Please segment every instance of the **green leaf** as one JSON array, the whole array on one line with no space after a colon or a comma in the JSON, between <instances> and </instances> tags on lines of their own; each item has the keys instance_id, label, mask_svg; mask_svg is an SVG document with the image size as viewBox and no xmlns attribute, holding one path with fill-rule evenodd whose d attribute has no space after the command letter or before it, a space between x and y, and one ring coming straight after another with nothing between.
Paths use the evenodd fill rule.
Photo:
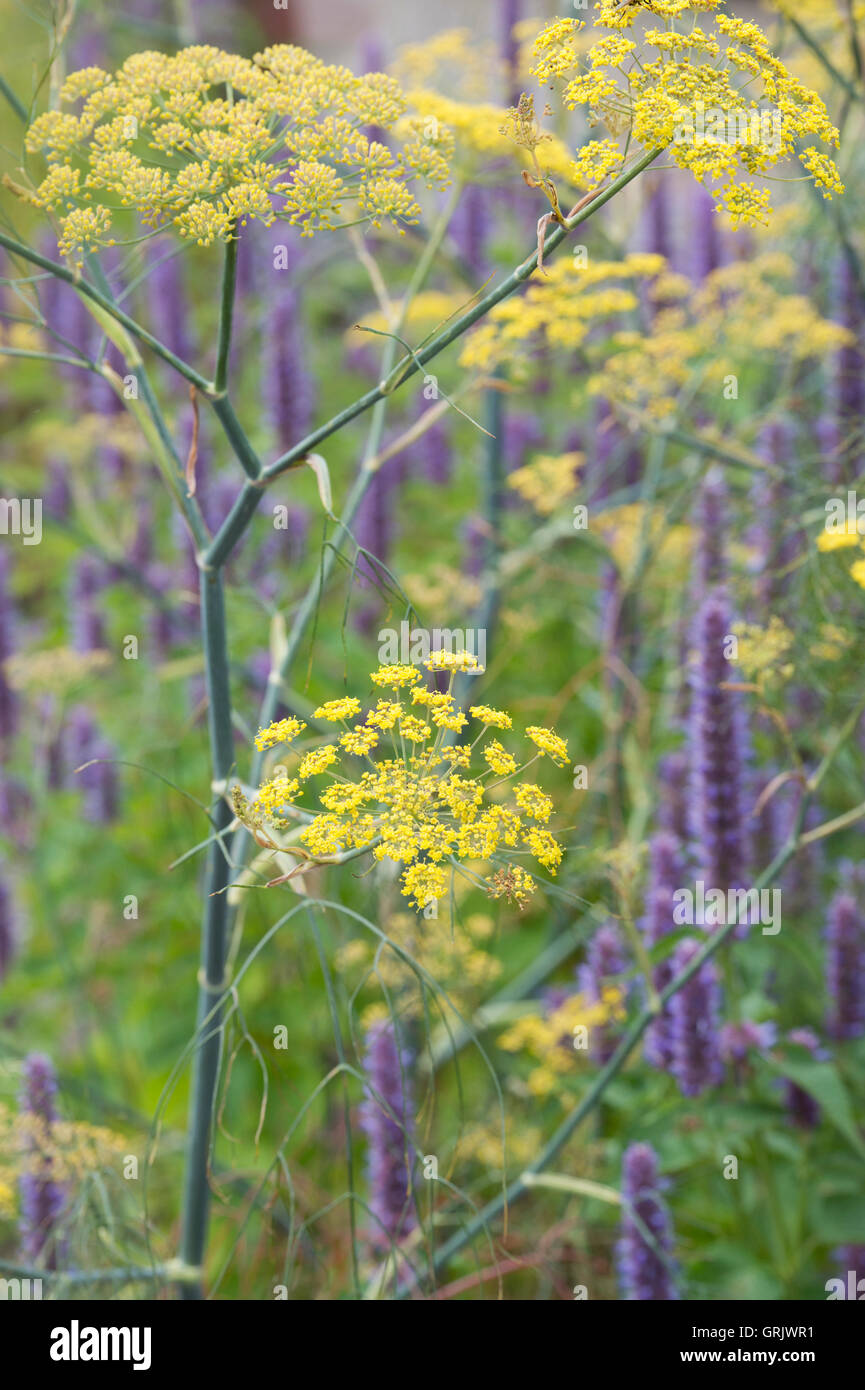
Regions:
<instances>
[{"instance_id":1,"label":"green leaf","mask_svg":"<svg viewBox=\"0 0 865 1390\"><path fill-rule=\"evenodd\" d=\"M785 1057L781 1062L767 1057L768 1064L783 1076L798 1085L819 1103L827 1118L850 1143L861 1157L865 1158L865 1143L856 1123L853 1109L847 1089L835 1065L829 1062L799 1061Z\"/></svg>"}]
</instances>

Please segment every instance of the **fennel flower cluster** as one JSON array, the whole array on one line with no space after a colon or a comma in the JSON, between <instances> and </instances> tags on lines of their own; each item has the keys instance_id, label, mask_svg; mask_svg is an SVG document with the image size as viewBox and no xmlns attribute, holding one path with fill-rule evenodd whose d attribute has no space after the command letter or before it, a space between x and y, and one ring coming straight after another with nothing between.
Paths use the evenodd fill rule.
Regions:
<instances>
[{"instance_id":1,"label":"fennel flower cluster","mask_svg":"<svg viewBox=\"0 0 865 1390\"><path fill-rule=\"evenodd\" d=\"M559 767L568 761L567 743L555 733L538 725L526 727L526 759L519 761L495 735L513 729L510 714L481 704L471 706L467 714L455 706L452 689L456 671L481 670L472 654L437 651L423 663L429 671L451 673L447 692L428 689L415 665L382 665L370 678L384 694L361 720L361 701L351 696L326 702L312 716L344 731L332 740L300 755L292 772L282 763L251 800L234 788L235 813L265 844L269 826L281 831L311 810L299 800L314 784L319 808L297 837L304 853L315 862L367 850L378 860L388 859L402 866L401 893L422 909L447 895L450 873L446 866L468 861L505 861L487 880L489 894L523 906L535 888L532 873L507 858L527 854L554 876L564 853L548 827L554 802L537 784L522 780L505 789L516 775L546 756ZM307 726L291 717L260 730L255 743L260 750L292 744ZM479 729L471 743L454 743L471 719Z\"/></svg>"},{"instance_id":2,"label":"fennel flower cluster","mask_svg":"<svg viewBox=\"0 0 865 1390\"><path fill-rule=\"evenodd\" d=\"M637 309L639 301L633 282L660 274L665 264L662 257L648 253L633 253L619 261L587 260L584 264L574 258L562 258L549 267L544 278L530 281L524 295L501 301L489 313L482 324L467 336L460 358L461 365L486 372L505 365L518 377L526 377L532 352L549 367L545 354L547 349L555 355L575 351L584 344L596 320Z\"/></svg>"},{"instance_id":3,"label":"fennel flower cluster","mask_svg":"<svg viewBox=\"0 0 865 1390\"><path fill-rule=\"evenodd\" d=\"M604 125L612 138L591 141L580 153L574 175L581 184L593 187L624 162L627 144L632 141L648 149L666 149L668 157L702 183L709 178L717 183L716 206L727 211L734 226L766 224L772 211L768 190L756 181L788 158L795 156L826 199L844 191L835 162L814 141L837 148L840 138L819 95L799 81L774 54L760 26L721 11L721 0L646 0L645 4L600 0L593 25L608 32L586 50L580 36L585 21L559 18L545 27L535 42L533 75L544 85L562 84L564 104L571 110L588 105L593 120Z\"/></svg>"},{"instance_id":4,"label":"fennel flower cluster","mask_svg":"<svg viewBox=\"0 0 865 1390\"><path fill-rule=\"evenodd\" d=\"M588 391L623 406L644 411L650 419L664 421L676 414L680 392L692 392L695 381L715 402L728 374L741 373L744 362L756 358L780 364L829 358L851 339L844 326L822 317L805 295L789 293L789 285L795 281L796 267L787 255L772 252L716 269L696 288L684 277L662 274L648 292L659 306L647 331L624 329L611 336L612 353L588 382Z\"/></svg>"},{"instance_id":5,"label":"fennel flower cluster","mask_svg":"<svg viewBox=\"0 0 865 1390\"><path fill-rule=\"evenodd\" d=\"M345 67L328 65L296 46L275 44L249 60L209 46L188 46L172 57L152 50L133 55L113 74L94 66L72 73L61 86L59 107L35 118L26 135L27 150L46 154L47 173L30 198L58 218L60 252L80 264L86 251L113 244L117 212L128 208L154 230L172 225L181 236L202 246L234 237L237 225L256 218L269 226L278 218L300 227L302 235L356 221L406 223L416 221L421 211L408 185L417 177L436 187L446 186L452 138L446 128L425 129L420 120L404 120L408 106L396 80L380 72L358 77ZM396 152L369 134L370 127L386 132L402 121L402 144Z\"/></svg>"},{"instance_id":6,"label":"fennel flower cluster","mask_svg":"<svg viewBox=\"0 0 865 1390\"><path fill-rule=\"evenodd\" d=\"M615 985L605 983L597 999L589 999L585 992L569 995L544 1014L532 1012L517 1020L497 1041L502 1049L514 1053L525 1052L539 1064L528 1074L527 1087L535 1097L542 1098L555 1089L559 1077L572 1072L575 1054L574 1037L575 1029L599 1030L609 1023L620 1022L626 1017L623 991Z\"/></svg>"}]
</instances>

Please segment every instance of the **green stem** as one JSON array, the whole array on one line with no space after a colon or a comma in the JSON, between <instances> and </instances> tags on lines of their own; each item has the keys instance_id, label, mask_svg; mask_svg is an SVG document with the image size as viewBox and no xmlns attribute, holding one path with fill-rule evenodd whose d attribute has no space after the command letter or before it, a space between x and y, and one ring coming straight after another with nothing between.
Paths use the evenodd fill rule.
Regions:
<instances>
[{"instance_id":1,"label":"green stem","mask_svg":"<svg viewBox=\"0 0 865 1390\"><path fill-rule=\"evenodd\" d=\"M53 261L0 230L0 245L13 255L19 256L53 275L71 286L123 326L134 337L144 344L204 393L210 395L213 390L213 385L186 363L181 360L150 333L80 276L69 270L65 265Z\"/></svg>"},{"instance_id":2,"label":"green stem","mask_svg":"<svg viewBox=\"0 0 865 1390\"><path fill-rule=\"evenodd\" d=\"M227 384L232 333L237 267L238 241L235 224L232 228L231 236L225 245L218 338L217 360L214 384L215 392L224 393Z\"/></svg>"},{"instance_id":3,"label":"green stem","mask_svg":"<svg viewBox=\"0 0 865 1390\"><path fill-rule=\"evenodd\" d=\"M0 75L0 94L2 94L20 120L26 124L28 120L28 111L24 105L3 77L4 76Z\"/></svg>"},{"instance_id":4,"label":"green stem","mask_svg":"<svg viewBox=\"0 0 865 1390\"><path fill-rule=\"evenodd\" d=\"M840 85L853 100L862 100L862 95L856 88L837 68L822 48L799 21L789 12L785 11L785 18L791 25L801 40L811 51L834 81Z\"/></svg>"},{"instance_id":5,"label":"green stem","mask_svg":"<svg viewBox=\"0 0 865 1390\"><path fill-rule=\"evenodd\" d=\"M212 405L236 456L250 479L258 480L262 473L262 465L238 419L227 396L212 399Z\"/></svg>"},{"instance_id":6,"label":"green stem","mask_svg":"<svg viewBox=\"0 0 865 1390\"><path fill-rule=\"evenodd\" d=\"M202 1268L207 1236L210 1195L208 1177L214 1106L221 1059L223 1019L221 997L224 993L228 922L228 887L232 879L232 868L221 847L219 838L229 827L234 816L224 793L234 762L233 734L223 585L221 572L201 569L202 636L206 663L210 747L214 782L211 815L217 837L210 847L207 871L207 894L203 919L197 1019L198 1046L195 1054L184 1189L181 1259L186 1266ZM203 1295L200 1281L182 1284L181 1295L184 1299L200 1299Z\"/></svg>"}]
</instances>

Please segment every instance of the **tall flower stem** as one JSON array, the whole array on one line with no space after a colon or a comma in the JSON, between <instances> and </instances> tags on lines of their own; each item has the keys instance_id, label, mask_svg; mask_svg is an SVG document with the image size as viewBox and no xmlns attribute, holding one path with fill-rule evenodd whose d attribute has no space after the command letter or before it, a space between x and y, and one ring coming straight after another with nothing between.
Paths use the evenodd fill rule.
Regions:
<instances>
[{"instance_id":1,"label":"tall flower stem","mask_svg":"<svg viewBox=\"0 0 865 1390\"><path fill-rule=\"evenodd\" d=\"M226 391L231 343L237 271L238 239L236 223L229 239L225 244L225 249L218 336L217 362L214 383L215 392L222 394Z\"/></svg>"},{"instance_id":2,"label":"tall flower stem","mask_svg":"<svg viewBox=\"0 0 865 1390\"><path fill-rule=\"evenodd\" d=\"M224 994L228 920L227 889L233 877L231 862L223 850L221 840L234 818L225 794L234 759L226 622L222 572L201 567L201 613L208 696L209 733L214 781L211 814L215 837L210 846L206 878L208 894L203 915L197 1015L197 1044L192 1085L184 1191L181 1254L183 1264L196 1269L202 1266L206 1244L209 1206L208 1168L213 1115L222 1049L222 998ZM180 1285L181 1297L188 1300L202 1298L201 1282Z\"/></svg>"}]
</instances>

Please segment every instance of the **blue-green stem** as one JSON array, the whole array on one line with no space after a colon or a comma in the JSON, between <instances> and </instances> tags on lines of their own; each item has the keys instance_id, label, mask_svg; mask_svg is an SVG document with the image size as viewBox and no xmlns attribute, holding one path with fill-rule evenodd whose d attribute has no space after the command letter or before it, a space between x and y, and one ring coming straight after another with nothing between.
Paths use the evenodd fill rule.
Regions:
<instances>
[{"instance_id":1,"label":"blue-green stem","mask_svg":"<svg viewBox=\"0 0 865 1390\"><path fill-rule=\"evenodd\" d=\"M234 750L223 581L222 571L201 569L201 616L207 680L209 732L213 778L211 817L217 838L210 846L206 875L207 895L203 917L197 1017L197 1047L194 1063L184 1189L181 1255L184 1266L202 1268L206 1246L210 1197L208 1177L213 1118L222 1047L222 1002L224 990L228 923L228 887L234 875L219 841L234 817L224 792L234 764ZM202 1298L201 1282L184 1282L179 1289L184 1300Z\"/></svg>"},{"instance_id":2,"label":"blue-green stem","mask_svg":"<svg viewBox=\"0 0 865 1390\"><path fill-rule=\"evenodd\" d=\"M50 259L0 230L0 244L14 256L19 256L53 275L71 286L117 321L134 337L147 346L159 357L170 365L205 394L212 394L213 385L186 363L179 358L155 337L81 276L72 272L64 265Z\"/></svg>"},{"instance_id":3,"label":"blue-green stem","mask_svg":"<svg viewBox=\"0 0 865 1390\"><path fill-rule=\"evenodd\" d=\"M221 294L216 371L214 378L214 391L222 394L226 389L229 368L234 310L238 247L236 223L225 245L223 274Z\"/></svg>"}]
</instances>

